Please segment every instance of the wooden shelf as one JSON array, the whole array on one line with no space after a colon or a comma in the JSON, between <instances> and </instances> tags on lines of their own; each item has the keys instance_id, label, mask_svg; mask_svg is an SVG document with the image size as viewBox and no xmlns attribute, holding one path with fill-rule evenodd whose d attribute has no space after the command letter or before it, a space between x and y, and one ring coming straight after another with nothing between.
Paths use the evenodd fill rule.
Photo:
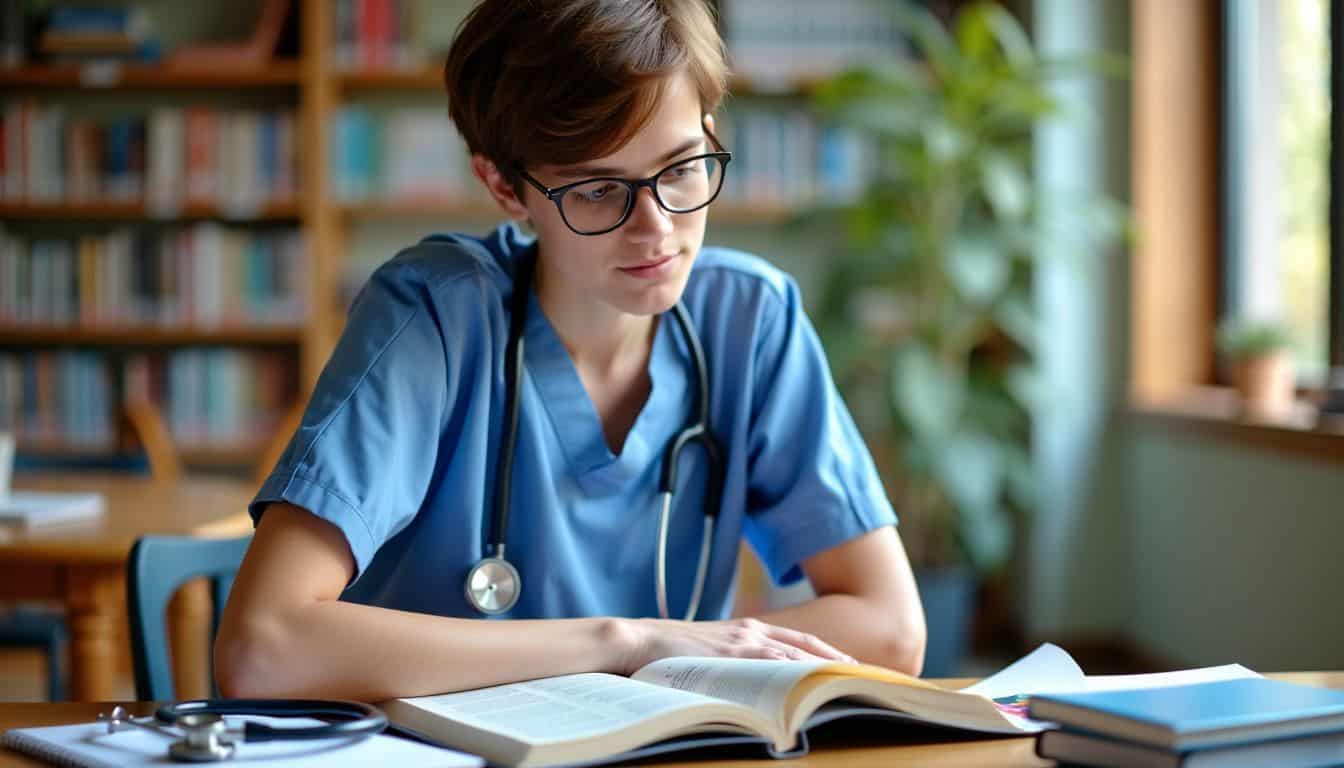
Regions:
<instances>
[{"instance_id":1,"label":"wooden shelf","mask_svg":"<svg viewBox=\"0 0 1344 768\"><path fill-rule=\"evenodd\" d=\"M382 89L438 91L444 90L442 69L427 68L423 70L379 70L336 73L335 77L338 87L348 92Z\"/></svg>"},{"instance_id":2,"label":"wooden shelf","mask_svg":"<svg viewBox=\"0 0 1344 768\"><path fill-rule=\"evenodd\" d=\"M195 328L187 327L109 326L86 327L16 326L0 326L0 345L63 346L96 345L167 346L209 344L228 345L294 345L302 342L303 330L296 326Z\"/></svg>"},{"instance_id":3,"label":"wooden shelf","mask_svg":"<svg viewBox=\"0 0 1344 768\"><path fill-rule=\"evenodd\" d=\"M286 87L299 85L301 68L296 60L273 61L259 69L166 69L157 66L129 65L102 62L79 65L32 65L0 70L0 88L72 88L105 89L140 88L145 89Z\"/></svg>"},{"instance_id":4,"label":"wooden shelf","mask_svg":"<svg viewBox=\"0 0 1344 768\"><path fill-rule=\"evenodd\" d=\"M501 217L503 213L498 207L488 201L472 200L455 201L379 202L343 204L339 208L343 216L354 219L392 219L426 217L466 217L470 218Z\"/></svg>"},{"instance_id":5,"label":"wooden shelf","mask_svg":"<svg viewBox=\"0 0 1344 768\"><path fill-rule=\"evenodd\" d=\"M178 447L178 451L183 461L188 464L218 466L251 466L256 463L264 445L264 441L259 439L238 443L206 444L183 444Z\"/></svg>"},{"instance_id":6,"label":"wooden shelf","mask_svg":"<svg viewBox=\"0 0 1344 768\"><path fill-rule=\"evenodd\" d=\"M296 202L265 205L254 212L243 213L224 209L217 206L193 204L185 206L170 216L164 216L149 210L143 202L81 202L52 204L36 203L0 203L0 220L13 219L73 219L166 221L193 219L217 219L229 221L276 221L295 220L299 219L299 206Z\"/></svg>"},{"instance_id":7,"label":"wooden shelf","mask_svg":"<svg viewBox=\"0 0 1344 768\"><path fill-rule=\"evenodd\" d=\"M1250 418L1242 414L1234 391L1218 387L1193 387L1183 396L1160 400L1137 399L1130 405L1129 414L1139 424L1193 437L1244 446L1251 449L1300 456L1325 461L1339 462L1344 459L1344 424L1318 423L1315 406L1301 399L1292 414L1272 420Z\"/></svg>"},{"instance_id":8,"label":"wooden shelf","mask_svg":"<svg viewBox=\"0 0 1344 768\"><path fill-rule=\"evenodd\" d=\"M133 455L134 451L121 450L111 443L103 444L80 444L67 441L50 441L18 440L15 450L19 453L48 458L116 457Z\"/></svg>"}]
</instances>

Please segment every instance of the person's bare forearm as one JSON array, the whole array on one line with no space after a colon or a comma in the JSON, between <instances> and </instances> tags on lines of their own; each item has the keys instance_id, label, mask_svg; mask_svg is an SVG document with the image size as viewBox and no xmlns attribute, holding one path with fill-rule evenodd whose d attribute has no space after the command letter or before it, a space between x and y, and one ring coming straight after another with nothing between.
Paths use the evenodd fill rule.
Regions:
<instances>
[{"instance_id":1,"label":"person's bare forearm","mask_svg":"<svg viewBox=\"0 0 1344 768\"><path fill-rule=\"evenodd\" d=\"M468 689L534 678L587 671L616 671L625 660L627 629L616 619L587 619L501 622L442 617L329 600L289 609L285 614L250 619L231 637L222 637L216 660L222 694L233 697L340 698L371 701Z\"/></svg>"},{"instance_id":2,"label":"person's bare forearm","mask_svg":"<svg viewBox=\"0 0 1344 768\"><path fill-rule=\"evenodd\" d=\"M908 610L879 599L846 594L830 594L784 609L755 617L762 621L812 634L861 661L917 675L922 667L926 633L921 615L910 616Z\"/></svg>"}]
</instances>

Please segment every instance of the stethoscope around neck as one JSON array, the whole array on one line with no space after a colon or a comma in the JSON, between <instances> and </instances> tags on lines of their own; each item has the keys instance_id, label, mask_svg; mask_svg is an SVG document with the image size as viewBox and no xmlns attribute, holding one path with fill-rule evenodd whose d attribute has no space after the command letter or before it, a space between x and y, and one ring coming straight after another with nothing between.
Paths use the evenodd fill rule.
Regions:
<instances>
[{"instance_id":1,"label":"stethoscope around neck","mask_svg":"<svg viewBox=\"0 0 1344 768\"><path fill-rule=\"evenodd\" d=\"M488 554L471 568L464 583L467 598L472 607L484 615L500 615L512 609L520 596L522 584L517 568L505 558L505 540L510 504L512 472L517 442L520 410L520 379L524 358L524 334L537 250L535 242L520 258L510 303L510 331L505 351L505 429L498 462L498 477L489 532ZM698 442L705 454L708 467L701 546L685 621L693 620L699 608L707 575L713 533L724 486L723 452L709 426L709 375L702 345L683 305L679 302L670 310L690 350L697 388L690 422L670 440L662 460L659 485L660 516L655 568L657 605L660 617L670 618L666 580L668 531L672 497L675 491L678 461L684 446Z\"/></svg>"}]
</instances>

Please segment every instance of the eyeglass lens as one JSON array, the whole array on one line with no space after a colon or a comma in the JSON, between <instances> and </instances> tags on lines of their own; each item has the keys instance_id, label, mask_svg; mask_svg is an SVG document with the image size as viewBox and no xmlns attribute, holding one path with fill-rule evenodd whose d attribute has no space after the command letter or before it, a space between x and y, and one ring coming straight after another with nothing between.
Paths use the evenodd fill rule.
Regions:
<instances>
[{"instance_id":1,"label":"eyeglass lens","mask_svg":"<svg viewBox=\"0 0 1344 768\"><path fill-rule=\"evenodd\" d=\"M611 229L620 223L630 205L631 184L615 179L599 179L568 189L559 201L561 212L569 226L580 233L596 233ZM717 157L699 157L666 169L657 176L654 187L655 195L663 208L674 213L688 212L704 206L717 194L723 180L723 163Z\"/></svg>"}]
</instances>

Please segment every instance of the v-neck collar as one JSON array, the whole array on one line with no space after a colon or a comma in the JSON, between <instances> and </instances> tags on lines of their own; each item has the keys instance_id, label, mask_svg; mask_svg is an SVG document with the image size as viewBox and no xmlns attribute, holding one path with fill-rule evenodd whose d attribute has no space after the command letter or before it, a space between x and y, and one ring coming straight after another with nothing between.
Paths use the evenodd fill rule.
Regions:
<instances>
[{"instance_id":1,"label":"v-neck collar","mask_svg":"<svg viewBox=\"0 0 1344 768\"><path fill-rule=\"evenodd\" d=\"M651 384L650 392L626 438L620 454L614 454L608 446L598 415L570 356L532 291L529 296L525 338L525 367L549 415L559 444L581 487L588 493L615 492L648 468L651 462L660 461L666 440L679 429L685 408L687 377L680 367L676 345L668 340L670 317L660 317L648 363Z\"/></svg>"}]
</instances>

